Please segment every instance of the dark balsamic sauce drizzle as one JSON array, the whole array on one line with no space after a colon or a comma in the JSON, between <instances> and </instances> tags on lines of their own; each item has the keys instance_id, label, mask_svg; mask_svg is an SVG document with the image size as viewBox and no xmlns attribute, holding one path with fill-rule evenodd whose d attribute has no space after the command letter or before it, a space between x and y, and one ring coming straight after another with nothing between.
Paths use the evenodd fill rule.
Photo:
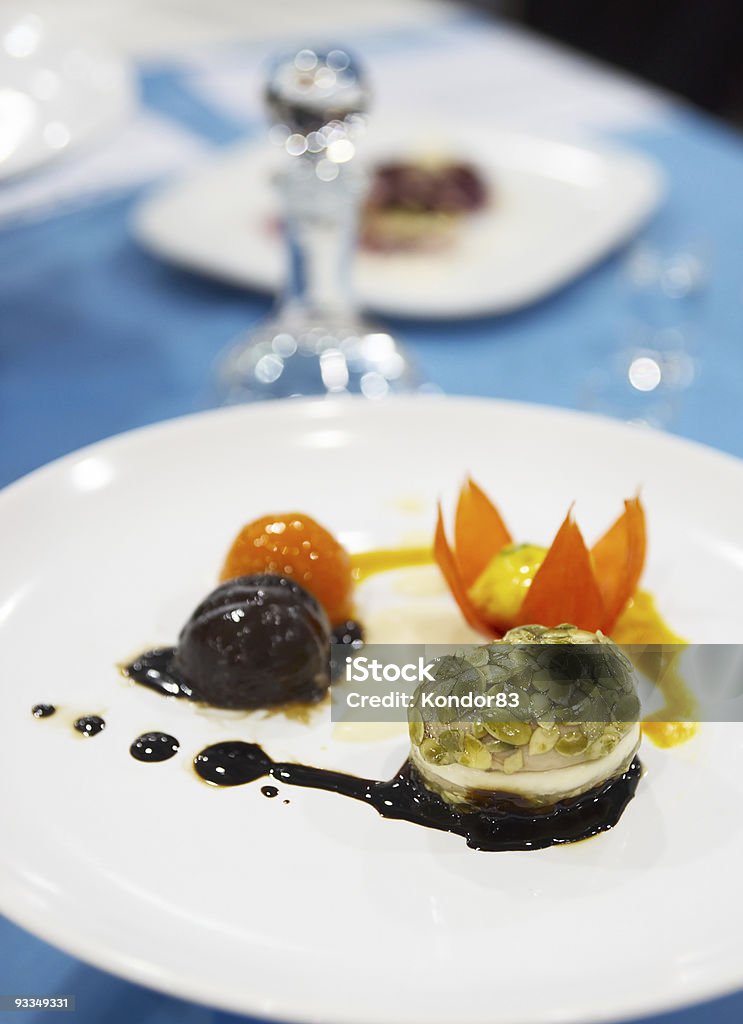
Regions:
<instances>
[{"instance_id":1,"label":"dark balsamic sauce drizzle","mask_svg":"<svg viewBox=\"0 0 743 1024\"><path fill-rule=\"evenodd\" d=\"M208 746L194 758L195 772L206 781L221 786L243 785L268 776L283 784L332 792L369 804L383 817L402 820L462 836L471 848L486 851L531 850L588 838L613 827L634 795L641 772L640 762L636 758L623 775L573 800L558 803L547 811L534 812L526 811L504 801L502 810L483 812L459 812L424 786L416 769L407 761L390 781L376 781L302 764L274 762L258 745L241 741L229 741Z\"/></svg>"},{"instance_id":2,"label":"dark balsamic sauce drizzle","mask_svg":"<svg viewBox=\"0 0 743 1024\"><path fill-rule=\"evenodd\" d=\"M163 695L197 701L202 699L174 668L175 647L171 646L151 650L139 655L128 664L120 668L126 677ZM332 632L330 638L331 647L349 647L355 650L363 646L363 628L356 620L347 620L336 627ZM323 691L316 696L320 699L325 695Z\"/></svg>"},{"instance_id":3,"label":"dark balsamic sauce drizzle","mask_svg":"<svg viewBox=\"0 0 743 1024\"><path fill-rule=\"evenodd\" d=\"M141 734L130 746L130 754L138 761L149 763L163 762L173 757L179 751L179 741L172 735L157 731Z\"/></svg>"},{"instance_id":4,"label":"dark balsamic sauce drizzle","mask_svg":"<svg viewBox=\"0 0 743 1024\"><path fill-rule=\"evenodd\" d=\"M46 718L52 716L56 711L56 707L50 704L40 703L32 706L32 713L35 718Z\"/></svg>"},{"instance_id":5,"label":"dark balsamic sauce drizzle","mask_svg":"<svg viewBox=\"0 0 743 1024\"><path fill-rule=\"evenodd\" d=\"M163 695L187 699L195 699L192 688L173 671L172 664L175 651L175 647L166 647L149 651L136 658L122 669L124 674L135 682L147 687Z\"/></svg>"},{"instance_id":6,"label":"dark balsamic sauce drizzle","mask_svg":"<svg viewBox=\"0 0 743 1024\"><path fill-rule=\"evenodd\" d=\"M278 796L279 790L273 786L267 785L262 787L261 788L261 792L265 797L270 798L274 798Z\"/></svg>"},{"instance_id":7,"label":"dark balsamic sauce drizzle","mask_svg":"<svg viewBox=\"0 0 743 1024\"><path fill-rule=\"evenodd\" d=\"M105 727L105 721L102 717L95 715L89 715L78 718L74 723L74 729L86 737L93 737L100 733Z\"/></svg>"}]
</instances>

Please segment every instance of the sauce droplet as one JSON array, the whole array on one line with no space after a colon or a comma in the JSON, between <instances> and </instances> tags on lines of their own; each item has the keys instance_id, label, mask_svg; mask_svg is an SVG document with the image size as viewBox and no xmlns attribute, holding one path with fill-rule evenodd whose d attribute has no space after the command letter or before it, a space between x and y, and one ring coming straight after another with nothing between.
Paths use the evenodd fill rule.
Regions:
<instances>
[{"instance_id":1,"label":"sauce droplet","mask_svg":"<svg viewBox=\"0 0 743 1024\"><path fill-rule=\"evenodd\" d=\"M53 704L40 703L33 706L32 713L35 718L48 718L56 712L56 708Z\"/></svg>"},{"instance_id":2,"label":"sauce droplet","mask_svg":"<svg viewBox=\"0 0 743 1024\"><path fill-rule=\"evenodd\" d=\"M157 731L143 733L130 745L130 753L136 760L147 763L163 762L173 757L179 751L179 741L172 735Z\"/></svg>"},{"instance_id":3,"label":"sauce droplet","mask_svg":"<svg viewBox=\"0 0 743 1024\"><path fill-rule=\"evenodd\" d=\"M98 734L104 729L106 724L102 717L95 715L79 717L74 723L74 729L86 737L92 737Z\"/></svg>"},{"instance_id":4,"label":"sauce droplet","mask_svg":"<svg viewBox=\"0 0 743 1024\"><path fill-rule=\"evenodd\" d=\"M194 763L195 771L203 780L219 786L230 786L246 784L268 775L273 762L258 745L241 741L227 741L209 746L195 756Z\"/></svg>"},{"instance_id":5,"label":"sauce droplet","mask_svg":"<svg viewBox=\"0 0 743 1024\"><path fill-rule=\"evenodd\" d=\"M277 797L279 792L277 788L273 786L266 785L266 786L261 787L261 792L265 797L269 798L273 798Z\"/></svg>"}]
</instances>

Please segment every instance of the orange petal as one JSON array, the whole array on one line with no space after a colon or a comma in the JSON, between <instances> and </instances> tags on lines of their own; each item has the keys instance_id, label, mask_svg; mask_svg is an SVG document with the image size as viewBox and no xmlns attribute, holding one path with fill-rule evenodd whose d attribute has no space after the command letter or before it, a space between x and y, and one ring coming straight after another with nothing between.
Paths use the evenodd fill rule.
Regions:
<instances>
[{"instance_id":1,"label":"orange petal","mask_svg":"<svg viewBox=\"0 0 743 1024\"><path fill-rule=\"evenodd\" d=\"M597 543L592 550L594 570L601 589L605 610L604 630L609 631L637 588L644 564L646 549L646 531L644 510L638 497L624 502L625 511Z\"/></svg>"},{"instance_id":2,"label":"orange petal","mask_svg":"<svg viewBox=\"0 0 743 1024\"><path fill-rule=\"evenodd\" d=\"M471 627L487 636L495 638L503 635L483 619L469 597L454 556L447 541L441 508L439 504L434 543L434 556L443 574L451 592L460 608L466 620Z\"/></svg>"},{"instance_id":3,"label":"orange petal","mask_svg":"<svg viewBox=\"0 0 743 1024\"><path fill-rule=\"evenodd\" d=\"M460 490L455 521L454 539L455 557L462 578L468 588L474 583L496 554L504 547L512 543L512 538L498 511L486 495L472 479L468 478Z\"/></svg>"},{"instance_id":4,"label":"orange petal","mask_svg":"<svg viewBox=\"0 0 743 1024\"><path fill-rule=\"evenodd\" d=\"M602 627L605 617L602 597L592 569L591 557L578 527L573 520L571 511L567 515L529 589L517 617L516 624L532 623L550 627L565 623L571 623L583 629L594 631Z\"/></svg>"}]
</instances>

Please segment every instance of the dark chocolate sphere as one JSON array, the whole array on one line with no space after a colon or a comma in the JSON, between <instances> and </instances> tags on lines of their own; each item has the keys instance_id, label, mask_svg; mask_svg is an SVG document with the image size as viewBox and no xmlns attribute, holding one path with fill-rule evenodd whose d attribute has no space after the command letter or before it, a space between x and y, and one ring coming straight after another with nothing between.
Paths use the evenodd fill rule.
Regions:
<instances>
[{"instance_id":1,"label":"dark chocolate sphere","mask_svg":"<svg viewBox=\"0 0 743 1024\"><path fill-rule=\"evenodd\" d=\"M218 707L248 709L269 707L297 701L310 702L321 698L329 686L329 621L316 599L293 580L278 575L253 575L229 580L214 590L196 609L181 631L172 668L193 688L194 698Z\"/></svg>"}]
</instances>

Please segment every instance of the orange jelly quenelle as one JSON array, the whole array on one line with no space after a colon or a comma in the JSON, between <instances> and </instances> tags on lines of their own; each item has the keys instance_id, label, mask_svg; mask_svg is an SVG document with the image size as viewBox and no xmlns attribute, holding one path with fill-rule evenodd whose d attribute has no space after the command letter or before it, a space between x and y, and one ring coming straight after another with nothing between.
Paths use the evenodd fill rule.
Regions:
<instances>
[{"instance_id":1,"label":"orange jelly quenelle","mask_svg":"<svg viewBox=\"0 0 743 1024\"><path fill-rule=\"evenodd\" d=\"M290 577L316 597L325 610L332 624L336 625L352 616L352 597L353 585L351 561L348 552L328 531L308 515L297 512L263 516L244 526L232 544L220 574L220 582L241 576L268 573Z\"/></svg>"}]
</instances>

